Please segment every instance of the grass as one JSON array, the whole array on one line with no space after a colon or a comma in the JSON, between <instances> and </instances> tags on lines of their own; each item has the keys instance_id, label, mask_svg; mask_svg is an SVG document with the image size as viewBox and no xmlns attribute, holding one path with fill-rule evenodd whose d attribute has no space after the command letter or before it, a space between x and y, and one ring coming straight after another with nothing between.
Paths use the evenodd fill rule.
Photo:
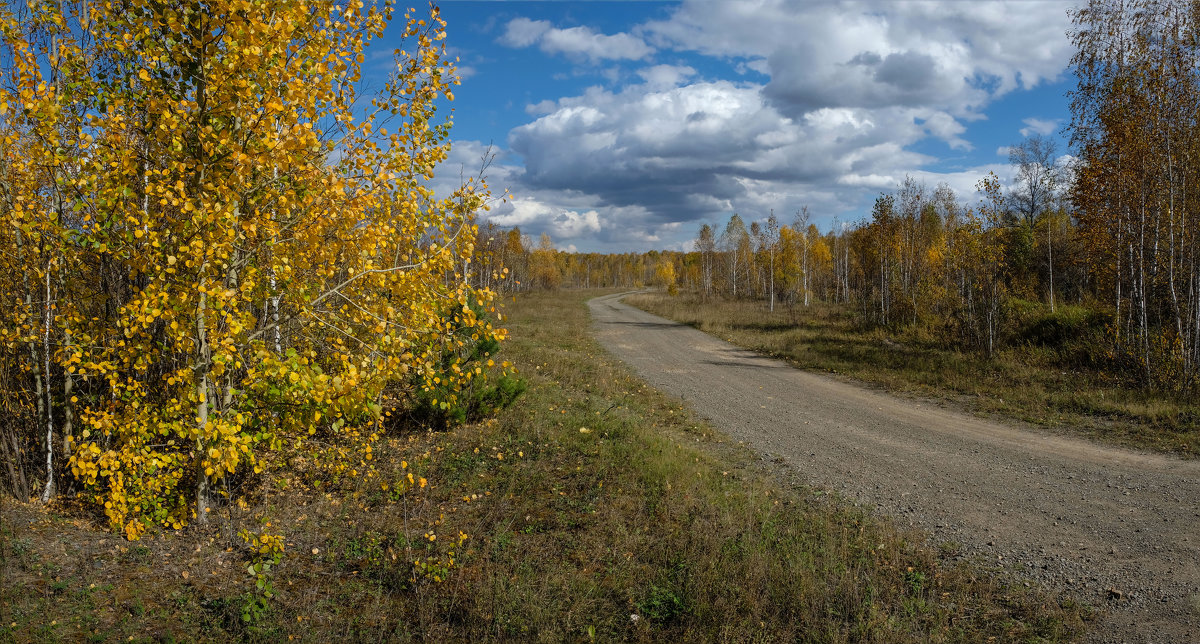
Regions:
<instances>
[{"instance_id":1,"label":"grass","mask_svg":"<svg viewBox=\"0 0 1200 644\"><path fill-rule=\"evenodd\" d=\"M1071 641L1082 633L1089 609L956 559L953 552L925 544L922 537L817 491L784 486L747 451L729 442L675 401L654 391L605 354L589 336L584 292L526 296L508 306L510 340L504 351L530 385L525 395L495 419L445 432L416 432L388 437L375 449L374 476L332 478L298 460L244 486L245 507L226 505L208 527L148 535L135 544L97 528L95 518L68 503L48 508L6 501L0 515L0 640L18 641L402 641L415 640L835 642ZM285 535L284 560L270 572L275 597L260 603L245 569L251 555L233 534L240 528ZM398 486L410 471L430 481L426 488Z\"/></svg>"},{"instance_id":2,"label":"grass","mask_svg":"<svg viewBox=\"0 0 1200 644\"><path fill-rule=\"evenodd\" d=\"M989 360L977 352L958 350L935 329L920 326L892 332L881 328L864 328L848 307L819 303L807 308L778 305L773 313L761 302L717 300L702 302L694 293L671 298L665 294L647 293L626 297L626 303L692 326L743 347L787 360L800 368L842 375L900 394L946 402L983 415L1014 419L1069 433L1077 433L1108 442L1195 458L1200 450L1200 403L1194 399L1148 392L1094 368L1081 366L1079 338L1069 338L1060 346L1017 338ZM1030 335L1046 334L1045 329L1032 324Z\"/></svg>"}]
</instances>

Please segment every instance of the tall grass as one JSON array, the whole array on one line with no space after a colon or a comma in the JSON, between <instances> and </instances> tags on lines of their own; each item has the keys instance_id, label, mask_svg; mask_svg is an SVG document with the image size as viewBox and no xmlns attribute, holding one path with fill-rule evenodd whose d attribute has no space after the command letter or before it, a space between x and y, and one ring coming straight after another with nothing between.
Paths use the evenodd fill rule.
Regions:
<instances>
[{"instance_id":1,"label":"tall grass","mask_svg":"<svg viewBox=\"0 0 1200 644\"><path fill-rule=\"evenodd\" d=\"M505 350L529 386L525 394L495 419L443 432L419 432L391 437L376 453L378 477L368 480L323 480L300 472L260 484L246 510L229 509L228 521L287 534L288 549L273 581L278 592L263 614L245 620L248 591L244 555L218 532L163 535L128 545L76 519L23 506L5 507L1 634L17 641L97 639L278 640L757 641L870 642L1070 641L1082 631L1085 609L978 568L944 561L920 537L818 492L782 484L744 449L730 443L675 401L655 392L601 350L589 335L584 293L526 295L508 306L511 340ZM431 483L401 494L382 485L414 471ZM438 573L414 575L413 559L442 563Z\"/></svg>"}]
</instances>

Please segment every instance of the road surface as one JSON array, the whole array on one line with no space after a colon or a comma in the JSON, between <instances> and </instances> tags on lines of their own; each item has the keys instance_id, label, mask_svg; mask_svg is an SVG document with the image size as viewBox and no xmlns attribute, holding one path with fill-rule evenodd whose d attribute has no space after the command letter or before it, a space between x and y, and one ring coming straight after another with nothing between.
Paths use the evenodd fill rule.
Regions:
<instances>
[{"instance_id":1,"label":"road surface","mask_svg":"<svg viewBox=\"0 0 1200 644\"><path fill-rule=\"evenodd\" d=\"M589 301L598 340L658 389L681 398L732 439L743 441L766 459L781 460L808 483L837 491L883 513L930 531L935 541L959 543L968 552L1007 565L1051 587L1067 590L1108 613L1089 633L1089 642L1200 642L1200 462L1122 449L980 418L931 403L899 398L823 375L805 372L727 343L699 331L624 305L616 294Z\"/></svg>"}]
</instances>

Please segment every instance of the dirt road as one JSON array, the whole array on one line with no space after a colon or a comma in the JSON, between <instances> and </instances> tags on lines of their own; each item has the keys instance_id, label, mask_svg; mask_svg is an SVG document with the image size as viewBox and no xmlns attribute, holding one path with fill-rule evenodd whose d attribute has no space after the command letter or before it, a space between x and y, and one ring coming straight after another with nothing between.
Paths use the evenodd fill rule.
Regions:
<instances>
[{"instance_id":1,"label":"dirt road","mask_svg":"<svg viewBox=\"0 0 1200 644\"><path fill-rule=\"evenodd\" d=\"M902 399L828 377L801 371L619 302L619 295L596 298L589 303L599 341L658 389L680 397L734 440L744 441L765 458L784 461L802 480L839 493L930 531L937 542L961 544L963 551L1014 567L1029 577L1069 591L1108 613L1091 631L1091 642L1200 642L1200 462L1134 452L979 418L930 403Z\"/></svg>"}]
</instances>

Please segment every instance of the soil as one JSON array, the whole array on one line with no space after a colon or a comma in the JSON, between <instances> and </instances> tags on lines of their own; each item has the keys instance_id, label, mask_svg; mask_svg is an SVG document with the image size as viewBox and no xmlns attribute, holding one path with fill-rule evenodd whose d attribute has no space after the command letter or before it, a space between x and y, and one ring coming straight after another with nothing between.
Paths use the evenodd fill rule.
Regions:
<instances>
[{"instance_id":1,"label":"soil","mask_svg":"<svg viewBox=\"0 0 1200 644\"><path fill-rule=\"evenodd\" d=\"M904 399L820 374L805 372L620 302L621 294L589 301L598 340L656 388L682 399L732 439L743 442L764 459L783 463L799 480L842 495L897 520L925 530L946 550L1010 569L1030 581L1071 594L1105 612L1086 637L1089 642L1200 642L1200 462L1112 447L1026 425L977 417L941 402Z\"/></svg>"}]
</instances>

